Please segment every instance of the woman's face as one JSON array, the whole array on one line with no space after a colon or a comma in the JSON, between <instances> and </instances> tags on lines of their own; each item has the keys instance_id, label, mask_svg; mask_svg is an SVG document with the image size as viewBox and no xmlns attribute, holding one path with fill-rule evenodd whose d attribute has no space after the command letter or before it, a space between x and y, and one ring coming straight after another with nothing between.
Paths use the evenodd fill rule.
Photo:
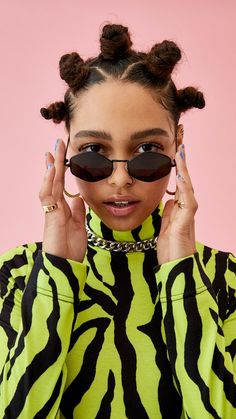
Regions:
<instances>
[{"instance_id":1,"label":"woman's face","mask_svg":"<svg viewBox=\"0 0 236 419\"><path fill-rule=\"evenodd\" d=\"M96 151L111 159L118 159L122 160L129 159L146 151L152 151L169 155L173 160L175 153L175 136L174 125L167 111L155 101L149 91L134 83L124 83L120 81L108 81L99 85L94 85L80 95L71 123L69 157L82 152ZM108 178L92 183L76 178L79 191L85 201L103 221L109 228L122 231L133 229L142 223L154 210L161 200L167 188L169 175L159 180L152 182L144 182L130 177L127 171L127 166L125 162L115 162L112 173ZM161 129L163 133L157 134L148 134L148 130L156 128Z\"/></svg>"}]
</instances>

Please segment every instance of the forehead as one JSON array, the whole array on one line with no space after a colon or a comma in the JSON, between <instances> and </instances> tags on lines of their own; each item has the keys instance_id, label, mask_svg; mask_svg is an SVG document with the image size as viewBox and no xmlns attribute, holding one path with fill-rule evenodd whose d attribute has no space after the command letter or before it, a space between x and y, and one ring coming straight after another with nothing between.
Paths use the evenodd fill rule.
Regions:
<instances>
[{"instance_id":1,"label":"forehead","mask_svg":"<svg viewBox=\"0 0 236 419\"><path fill-rule=\"evenodd\" d=\"M109 131L112 135L125 133L157 127L165 129L171 136L174 131L174 125L167 110L163 108L161 104L155 99L153 93L147 89L135 83L130 83L119 81L109 81L94 85L79 95L74 111L71 123L71 137L79 129L93 129Z\"/></svg>"}]
</instances>

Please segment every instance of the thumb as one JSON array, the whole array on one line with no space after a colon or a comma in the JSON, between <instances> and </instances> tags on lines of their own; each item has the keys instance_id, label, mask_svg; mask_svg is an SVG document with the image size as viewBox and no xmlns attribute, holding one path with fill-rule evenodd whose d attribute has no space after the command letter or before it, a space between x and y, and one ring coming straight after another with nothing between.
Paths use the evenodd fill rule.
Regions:
<instances>
[{"instance_id":1,"label":"thumb","mask_svg":"<svg viewBox=\"0 0 236 419\"><path fill-rule=\"evenodd\" d=\"M84 226L85 224L85 219L86 211L84 202L82 198L83 197L77 197L72 200L71 209L72 216L74 221Z\"/></svg>"},{"instance_id":2,"label":"thumb","mask_svg":"<svg viewBox=\"0 0 236 419\"><path fill-rule=\"evenodd\" d=\"M174 200L172 199L170 200L168 200L165 205L162 216L162 220L161 224L160 235L165 232L168 227L170 220L171 213L174 206Z\"/></svg>"}]
</instances>

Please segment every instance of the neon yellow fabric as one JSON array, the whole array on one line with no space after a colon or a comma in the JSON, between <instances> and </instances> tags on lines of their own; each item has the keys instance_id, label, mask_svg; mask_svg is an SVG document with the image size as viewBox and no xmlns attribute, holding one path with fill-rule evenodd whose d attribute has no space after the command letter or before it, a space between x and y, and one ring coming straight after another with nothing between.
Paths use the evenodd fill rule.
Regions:
<instances>
[{"instance_id":1,"label":"neon yellow fabric","mask_svg":"<svg viewBox=\"0 0 236 419\"><path fill-rule=\"evenodd\" d=\"M236 259L232 254L216 251L197 242L197 254L158 266L156 251L151 251L121 254L89 246L84 263L67 260L41 252L41 243L32 243L9 251L2 256L0 262L0 418L33 418L118 419L199 418L203 419L218 418L230 419L236 416ZM139 228L129 232L112 232L90 211L87 216L90 227L97 233L108 239L136 240L148 238L159 233L161 209L157 209Z\"/></svg>"}]
</instances>

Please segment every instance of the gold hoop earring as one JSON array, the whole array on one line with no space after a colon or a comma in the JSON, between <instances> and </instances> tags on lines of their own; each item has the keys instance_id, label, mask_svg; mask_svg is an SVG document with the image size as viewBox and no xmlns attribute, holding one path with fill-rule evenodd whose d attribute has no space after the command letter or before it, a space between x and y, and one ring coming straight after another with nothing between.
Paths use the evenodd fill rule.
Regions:
<instances>
[{"instance_id":1,"label":"gold hoop earring","mask_svg":"<svg viewBox=\"0 0 236 419\"><path fill-rule=\"evenodd\" d=\"M80 193L76 194L74 194L74 195L69 193L69 191L68 193L64 187L64 191L65 195L69 197L70 198L72 198L81 197Z\"/></svg>"},{"instance_id":2,"label":"gold hoop earring","mask_svg":"<svg viewBox=\"0 0 236 419\"><path fill-rule=\"evenodd\" d=\"M81 197L80 193L74 194L74 195L66 191L65 186L64 189L63 189L66 196L69 196L67 197L72 198ZM65 173L67 171L68 167L66 167L65 169Z\"/></svg>"},{"instance_id":3,"label":"gold hoop earring","mask_svg":"<svg viewBox=\"0 0 236 419\"><path fill-rule=\"evenodd\" d=\"M176 194L176 191L173 192L166 190L166 193L173 196L174 195Z\"/></svg>"}]
</instances>

